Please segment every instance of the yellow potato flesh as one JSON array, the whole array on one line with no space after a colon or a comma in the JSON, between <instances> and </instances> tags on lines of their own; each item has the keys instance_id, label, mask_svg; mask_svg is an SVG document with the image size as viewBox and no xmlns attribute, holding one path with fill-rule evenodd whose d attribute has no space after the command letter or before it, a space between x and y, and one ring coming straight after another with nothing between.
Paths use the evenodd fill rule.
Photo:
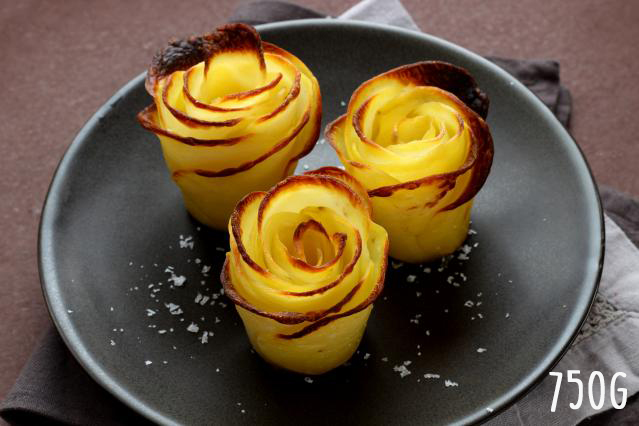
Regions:
<instances>
[{"instance_id":1,"label":"yellow potato flesh","mask_svg":"<svg viewBox=\"0 0 639 426\"><path fill-rule=\"evenodd\" d=\"M371 220L367 200L334 178L297 176L288 179L271 191L267 199L267 193L251 194L238 205L236 230L230 222L231 251L227 253L225 287L236 304L252 345L265 360L282 368L305 374L321 374L338 366L349 359L359 344L372 308L372 302L383 286L388 240L386 231ZM250 305L251 310L234 300L233 293ZM291 312L300 319L294 323L287 321ZM312 222L317 227L299 231ZM296 333L303 333L296 337L290 337Z\"/></svg>"},{"instance_id":2,"label":"yellow potato flesh","mask_svg":"<svg viewBox=\"0 0 639 426\"><path fill-rule=\"evenodd\" d=\"M186 70L174 72L158 81L154 88L154 100L157 111L151 117L155 125L166 132L156 132L161 143L164 158L173 179L181 190L187 209L200 222L217 229L224 229L235 205L246 193L267 189L294 171L298 158L310 149L316 140L321 118L321 100L318 82L305 65L291 54L279 51L264 54L265 69L260 67L259 56L251 51L220 52L209 60L207 70L203 61ZM183 138L191 138L209 143L184 143ZM193 99L186 95L185 85ZM212 106L208 109L200 104Z\"/></svg>"},{"instance_id":3,"label":"yellow potato flesh","mask_svg":"<svg viewBox=\"0 0 639 426\"><path fill-rule=\"evenodd\" d=\"M467 161L474 137L472 131L459 107L460 101L451 94L435 87L419 86L389 78L368 81L350 100L347 114L330 129L329 137L347 171L364 185L371 195L381 188L400 186L390 191L390 195L371 196L374 220L387 230L390 238L390 256L400 260L413 263L429 261L451 253L461 245L467 235L472 204L471 200L451 210L444 209L461 196L470 181L472 169L454 178L454 187L442 193L443 179L430 178L461 170ZM409 187L400 185L413 182ZM356 123L361 131L358 135Z\"/></svg>"}]
</instances>

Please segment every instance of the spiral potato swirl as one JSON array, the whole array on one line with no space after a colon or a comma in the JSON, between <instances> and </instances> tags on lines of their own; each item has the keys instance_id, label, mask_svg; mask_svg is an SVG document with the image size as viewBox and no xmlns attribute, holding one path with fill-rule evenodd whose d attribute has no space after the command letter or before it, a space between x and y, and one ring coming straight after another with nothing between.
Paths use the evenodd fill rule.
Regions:
<instances>
[{"instance_id":1,"label":"spiral potato swirl","mask_svg":"<svg viewBox=\"0 0 639 426\"><path fill-rule=\"evenodd\" d=\"M371 209L365 190L350 176L339 169L327 167L301 176L289 177L267 192L255 192L242 199L231 216L229 227L231 251L227 255L221 276L226 293L236 305L253 347L268 362L289 370L306 374L320 374L336 367L349 359L359 344L374 302L383 287L387 259L388 239L385 229L371 221Z\"/></svg>"},{"instance_id":2,"label":"spiral potato swirl","mask_svg":"<svg viewBox=\"0 0 639 426\"><path fill-rule=\"evenodd\" d=\"M210 34L172 43L167 49L156 56L147 74L146 86L155 102L137 115L142 126L156 134L161 142L164 158L173 179L181 189L187 210L201 222L216 229L224 229L235 204L249 192L267 189L294 171L298 160L312 149L318 137L321 118L321 97L318 82L308 68L297 58L283 49L262 41L254 28L243 24L229 24Z\"/></svg>"},{"instance_id":3,"label":"spiral potato swirl","mask_svg":"<svg viewBox=\"0 0 639 426\"><path fill-rule=\"evenodd\" d=\"M467 234L473 198L483 185L487 177L492 163L493 145L489 129L482 118L487 113L488 101L485 95L479 90L475 81L465 70L444 62L422 62L397 68L377 76L362 84L352 95L346 113L328 126L327 137L349 173L366 187L373 206L373 219L388 231L390 240L390 256L413 263L428 261L453 252L464 240Z\"/></svg>"}]
</instances>

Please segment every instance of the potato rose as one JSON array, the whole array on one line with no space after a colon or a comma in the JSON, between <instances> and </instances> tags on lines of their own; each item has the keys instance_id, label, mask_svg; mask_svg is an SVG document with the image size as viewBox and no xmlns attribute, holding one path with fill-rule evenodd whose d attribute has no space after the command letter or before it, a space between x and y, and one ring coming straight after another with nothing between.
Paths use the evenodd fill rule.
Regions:
<instances>
[{"instance_id":1,"label":"potato rose","mask_svg":"<svg viewBox=\"0 0 639 426\"><path fill-rule=\"evenodd\" d=\"M231 216L229 227L231 251L227 253L221 276L226 294L235 304L254 349L267 361L282 368L305 374L320 374L339 366L350 358L361 340L373 303L383 288L387 260L388 240L386 231L371 220L371 209L365 190L349 175L337 168L325 168L300 176L289 177L267 192L255 192L242 199Z\"/></svg>"},{"instance_id":2,"label":"potato rose","mask_svg":"<svg viewBox=\"0 0 639 426\"><path fill-rule=\"evenodd\" d=\"M421 62L391 70L366 81L352 95L346 113L327 127L327 137L348 172L365 186L371 199L374 220L388 230L390 241L390 256L404 261L416 263L431 260L454 251L464 240L467 234L473 198L484 184L492 164L493 144L490 132L484 120L488 107L488 99L478 88L474 79L464 69L442 62Z\"/></svg>"},{"instance_id":3,"label":"potato rose","mask_svg":"<svg viewBox=\"0 0 639 426\"><path fill-rule=\"evenodd\" d=\"M147 74L146 87L155 102L137 115L142 126L156 134L160 140L165 160L174 180L180 188L188 211L200 222L217 229L224 229L236 203L249 192L267 189L294 171L298 160L312 149L318 137L321 118L321 96L317 80L300 60L285 50L262 41L254 28L243 24L231 24L218 28L217 32L172 43L155 57Z\"/></svg>"}]
</instances>

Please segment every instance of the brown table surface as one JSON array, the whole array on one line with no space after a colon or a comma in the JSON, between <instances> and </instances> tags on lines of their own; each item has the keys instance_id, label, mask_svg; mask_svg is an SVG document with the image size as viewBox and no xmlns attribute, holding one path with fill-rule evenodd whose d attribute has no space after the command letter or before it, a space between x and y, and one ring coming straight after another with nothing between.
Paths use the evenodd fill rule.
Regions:
<instances>
[{"instance_id":1,"label":"brown table surface","mask_svg":"<svg viewBox=\"0 0 639 426\"><path fill-rule=\"evenodd\" d=\"M206 32L225 21L239 2L206 0L184 2L159 0L94 2L75 0L56 2L22 0L2 3L0 10L0 75L2 79L0 139L1 152L0 259L0 401L10 388L42 332L51 324L41 294L37 268L37 227L47 188L55 168L68 145L84 123L117 89L145 69L153 53L171 38ZM500 0L478 1L404 0L404 4L424 31L449 40L481 54L518 58L551 58L560 61L563 82L572 91L574 102L572 132L585 153L599 182L639 197L639 180L635 171L639 158L639 121L637 113L639 106L639 51L636 46L639 39L639 1L558 0L545 2ZM356 2L352 0L305 0L298 3L336 16Z\"/></svg>"}]
</instances>

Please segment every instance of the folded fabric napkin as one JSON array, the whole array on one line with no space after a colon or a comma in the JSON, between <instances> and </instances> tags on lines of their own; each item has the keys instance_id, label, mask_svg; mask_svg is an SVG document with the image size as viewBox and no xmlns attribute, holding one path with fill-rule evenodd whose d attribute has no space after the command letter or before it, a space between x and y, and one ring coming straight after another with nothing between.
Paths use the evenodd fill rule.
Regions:
<instances>
[{"instance_id":1,"label":"folded fabric napkin","mask_svg":"<svg viewBox=\"0 0 639 426\"><path fill-rule=\"evenodd\" d=\"M629 376L616 384L628 388L628 395L634 395L639 389L639 284L639 252L635 245L639 243L639 202L613 190L602 188L602 197L606 212L606 259L599 293L589 317L576 341L554 370L564 372L568 369L580 369L584 378L594 370L602 371L608 380L616 370L625 372ZM0 407L0 416L12 424L85 424L100 425L145 424L149 423L122 404L92 380L71 355L55 329L50 327L24 368L16 383ZM585 403L580 410L570 410L567 405L577 397L564 386L555 413L550 413L555 378L549 377L519 402L491 420L489 424L574 425L596 413ZM512 74L538 95L564 125L568 128L571 109L571 99L568 90L560 84L558 63L550 60L520 60L489 58ZM258 24L283 20L327 17L320 13L285 2L268 1L241 5L230 20ZM338 18L391 24L419 31L418 27L398 0L363 0ZM587 420L585 424L635 424L639 414L639 402L636 396L631 398L625 410L610 410L610 401L599 414Z\"/></svg>"}]
</instances>

